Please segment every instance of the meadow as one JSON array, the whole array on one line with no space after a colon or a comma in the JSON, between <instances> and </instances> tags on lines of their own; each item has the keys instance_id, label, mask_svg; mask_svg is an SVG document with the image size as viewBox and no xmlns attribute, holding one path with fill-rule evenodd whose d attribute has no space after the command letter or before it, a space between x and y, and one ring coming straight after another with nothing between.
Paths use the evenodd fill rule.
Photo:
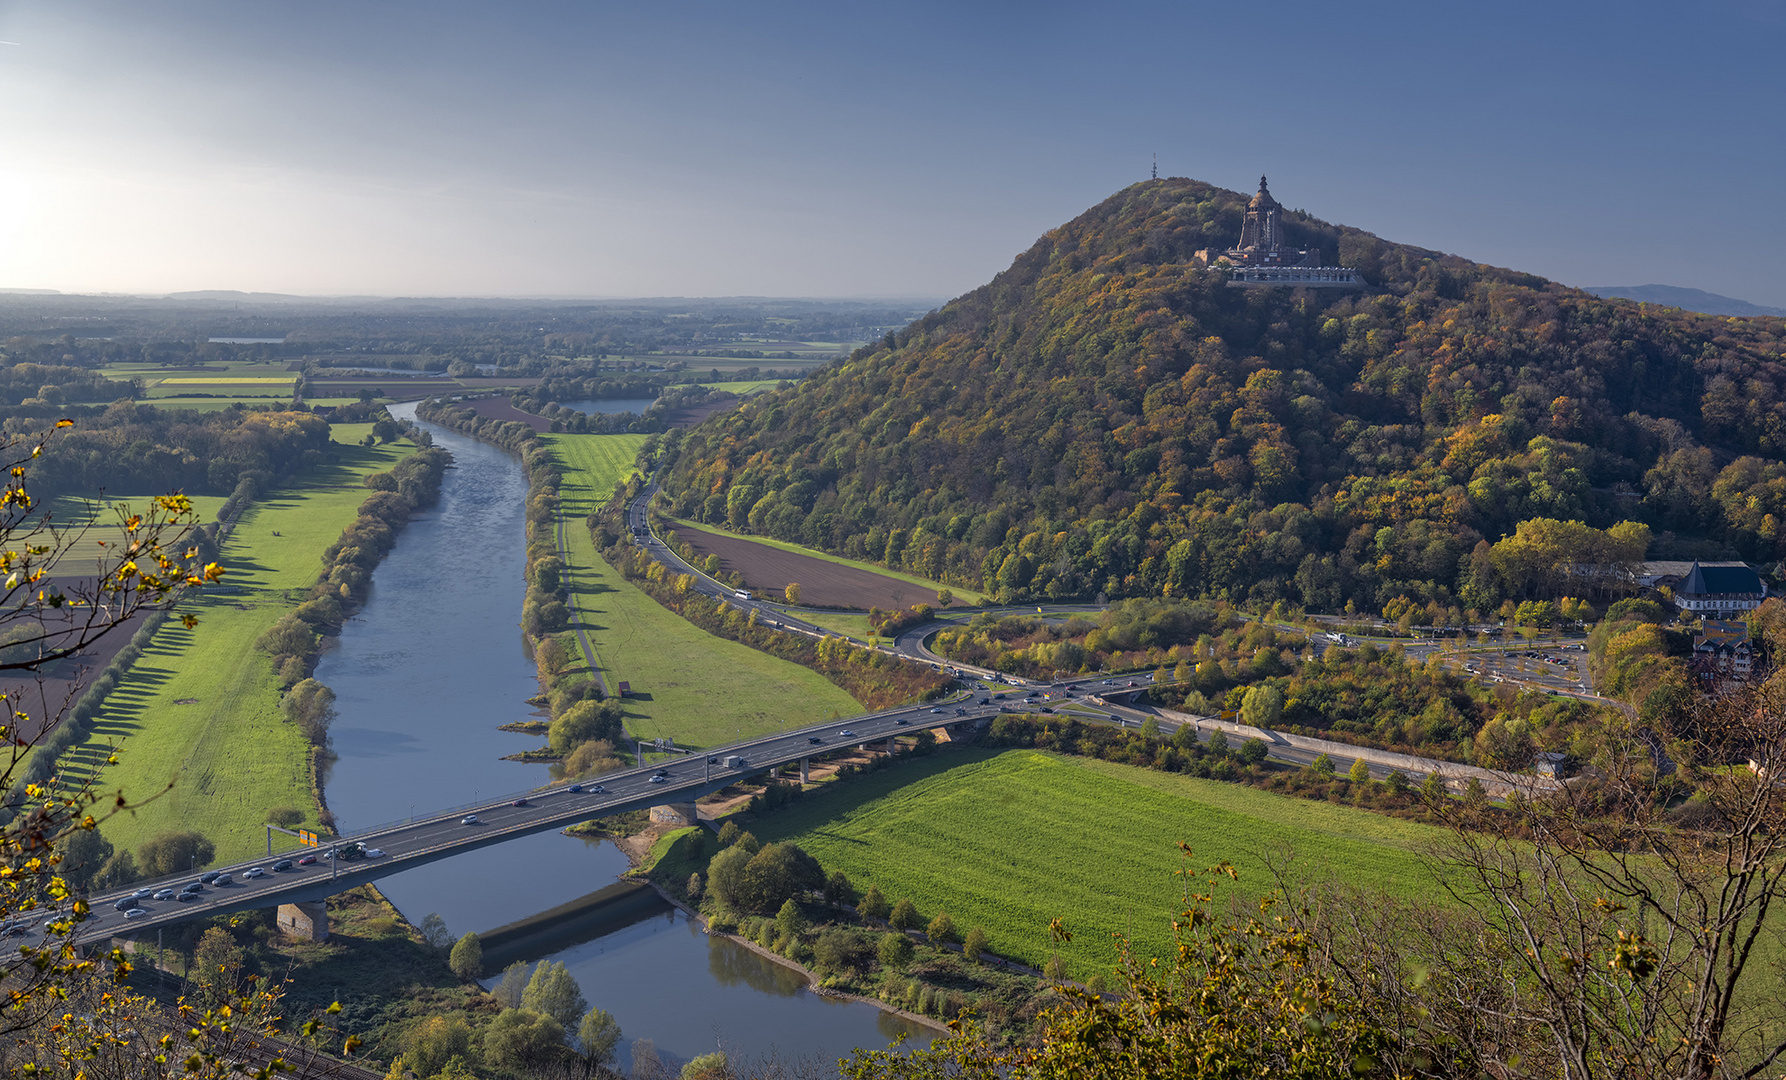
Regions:
<instances>
[{"instance_id":1,"label":"meadow","mask_svg":"<svg viewBox=\"0 0 1786 1080\"><path fill-rule=\"evenodd\" d=\"M320 553L338 537L369 493L361 481L367 473L385 470L414 448L405 443L368 449L354 444L370 425L341 425L334 429L336 460L311 471L255 502L223 545L224 583L187 606L201 621L191 630L170 619L106 703L90 741L71 755L70 770L84 773L102 765L107 747L116 751L117 763L100 767L95 780L102 791L122 790L132 801L155 798L106 822L102 832L118 848L131 848L164 831L194 829L211 838L221 859L242 858L263 847L265 811L285 805L301 809L310 824L317 821L309 774L307 742L279 711L280 691L267 658L252 643L299 600L321 570Z\"/></svg>"},{"instance_id":2,"label":"meadow","mask_svg":"<svg viewBox=\"0 0 1786 1080\"><path fill-rule=\"evenodd\" d=\"M1285 797L1239 785L1027 750L997 752L972 748L909 760L882 771L827 785L745 826L762 841L796 841L830 870L844 870L860 893L875 884L891 902L910 897L926 920L946 909L958 928L984 927L997 953L1038 966L1050 956L1049 920L1059 917L1075 937L1060 952L1073 978L1107 972L1117 960L1114 934L1128 934L1140 956L1170 954L1170 921L1182 908L1181 868L1200 870L1226 859L1240 874L1230 895L1253 898L1274 885L1266 860L1291 853L1296 877L1356 883L1406 897L1436 898L1436 884L1419 859L1419 852L1445 835L1437 829L1343 806ZM1195 854L1186 860L1177 846L1183 841Z\"/></svg>"},{"instance_id":3,"label":"meadow","mask_svg":"<svg viewBox=\"0 0 1786 1080\"><path fill-rule=\"evenodd\" d=\"M923 601L935 605L935 592L946 587L954 594L958 603L979 604L984 598L984 594L964 587L951 586L868 562L850 559L789 542L761 536L737 533L719 526L672 518L675 524L710 532L784 551L807 556L824 561L869 572L922 587L932 594Z\"/></svg>"},{"instance_id":4,"label":"meadow","mask_svg":"<svg viewBox=\"0 0 1786 1080\"><path fill-rule=\"evenodd\" d=\"M657 603L601 560L583 519L611 497L614 487L628 471L644 435L542 435L564 468L561 505L568 554L567 587L596 653L595 660L610 683L629 681L635 696L626 703L627 730L647 738L667 737L684 744L711 745L863 711L859 703L837 686L808 669L704 632Z\"/></svg>"}]
</instances>

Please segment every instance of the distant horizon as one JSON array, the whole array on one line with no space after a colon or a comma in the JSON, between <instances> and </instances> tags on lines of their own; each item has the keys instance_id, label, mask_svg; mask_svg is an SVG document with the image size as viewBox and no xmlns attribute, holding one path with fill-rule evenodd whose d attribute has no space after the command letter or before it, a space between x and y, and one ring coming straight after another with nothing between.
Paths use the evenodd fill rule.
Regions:
<instances>
[{"instance_id":1,"label":"distant horizon","mask_svg":"<svg viewBox=\"0 0 1786 1080\"><path fill-rule=\"evenodd\" d=\"M1046 233L1157 170L1249 194L1263 173L1284 205L1391 240L1566 282L1660 281L1786 307L1786 201L1776 196L1786 148L1763 120L1786 114L1786 86L1773 76L1786 41L1786 7L1740 0L1602 10L1514 0L1490 10L1407 5L1361 8L1286 0L1268 9L1131 0L1092 11L1070 5L962 5L923 0L882 8L771 0L748 7L698 0L668 8L522 0L502 6L405 1L242 6L221 19L209 4L16 0L0 9L0 155L0 280L75 295L166 296L202 283L303 297L957 296L989 280ZM1245 43L1272 42L1264 69Z\"/></svg>"}]
</instances>

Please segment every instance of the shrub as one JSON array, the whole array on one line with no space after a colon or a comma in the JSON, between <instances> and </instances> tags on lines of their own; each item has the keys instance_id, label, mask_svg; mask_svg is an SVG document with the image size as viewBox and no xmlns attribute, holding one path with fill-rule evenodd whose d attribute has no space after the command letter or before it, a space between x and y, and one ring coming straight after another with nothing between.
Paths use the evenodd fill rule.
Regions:
<instances>
[{"instance_id":1,"label":"shrub","mask_svg":"<svg viewBox=\"0 0 1786 1080\"><path fill-rule=\"evenodd\" d=\"M902 933L895 932L883 935L877 949L877 955L882 966L894 969L902 968L912 960L915 950L911 941Z\"/></svg>"}]
</instances>

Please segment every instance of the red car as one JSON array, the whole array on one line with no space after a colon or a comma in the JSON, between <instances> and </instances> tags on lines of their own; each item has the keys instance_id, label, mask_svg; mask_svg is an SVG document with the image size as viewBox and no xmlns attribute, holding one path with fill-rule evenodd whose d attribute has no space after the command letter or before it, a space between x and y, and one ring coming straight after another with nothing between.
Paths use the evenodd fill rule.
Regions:
<instances>
[{"instance_id":1,"label":"red car","mask_svg":"<svg viewBox=\"0 0 1786 1080\"><path fill-rule=\"evenodd\" d=\"M526 798L520 798L513 801L511 805L515 807L526 807L530 805Z\"/></svg>"},{"instance_id":2,"label":"red car","mask_svg":"<svg viewBox=\"0 0 1786 1080\"><path fill-rule=\"evenodd\" d=\"M315 855L305 855L297 860L297 865L304 866L316 864L317 859Z\"/></svg>"}]
</instances>

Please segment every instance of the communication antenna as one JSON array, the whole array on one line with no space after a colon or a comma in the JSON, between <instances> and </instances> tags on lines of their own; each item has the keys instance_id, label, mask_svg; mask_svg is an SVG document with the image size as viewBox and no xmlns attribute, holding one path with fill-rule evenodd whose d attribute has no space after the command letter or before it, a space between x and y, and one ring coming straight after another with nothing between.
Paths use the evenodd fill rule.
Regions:
<instances>
[{"instance_id":1,"label":"communication antenna","mask_svg":"<svg viewBox=\"0 0 1786 1080\"><path fill-rule=\"evenodd\" d=\"M1158 180L1157 159L1157 152L1153 156L1152 174L1151 179Z\"/></svg>"}]
</instances>

